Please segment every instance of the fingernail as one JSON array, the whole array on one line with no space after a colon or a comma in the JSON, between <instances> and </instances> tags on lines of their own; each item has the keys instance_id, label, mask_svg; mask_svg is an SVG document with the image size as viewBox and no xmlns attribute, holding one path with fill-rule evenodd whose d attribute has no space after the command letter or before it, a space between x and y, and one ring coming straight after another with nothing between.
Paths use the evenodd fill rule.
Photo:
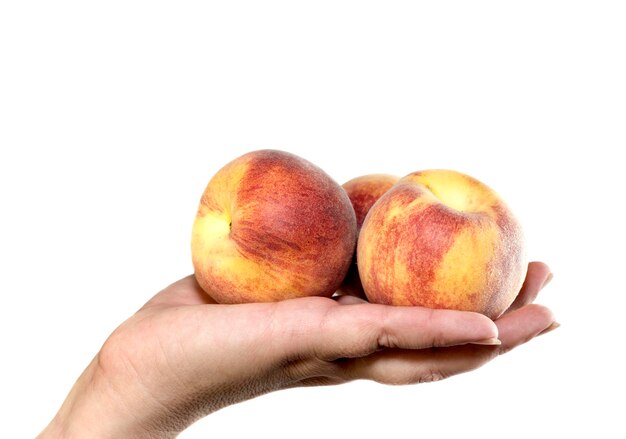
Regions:
<instances>
[{"instance_id":1,"label":"fingernail","mask_svg":"<svg viewBox=\"0 0 626 439\"><path fill-rule=\"evenodd\" d=\"M501 345L501 341L497 338L495 336L491 338L471 342L470 344L485 345Z\"/></svg>"},{"instance_id":2,"label":"fingernail","mask_svg":"<svg viewBox=\"0 0 626 439\"><path fill-rule=\"evenodd\" d=\"M552 331L557 328L561 326L560 325L559 323L555 321L549 326L538 334L538 335L542 335Z\"/></svg>"},{"instance_id":3,"label":"fingernail","mask_svg":"<svg viewBox=\"0 0 626 439\"><path fill-rule=\"evenodd\" d=\"M544 281L541 288L543 288L542 289L548 285L553 278L554 277L552 272L550 272Z\"/></svg>"}]
</instances>

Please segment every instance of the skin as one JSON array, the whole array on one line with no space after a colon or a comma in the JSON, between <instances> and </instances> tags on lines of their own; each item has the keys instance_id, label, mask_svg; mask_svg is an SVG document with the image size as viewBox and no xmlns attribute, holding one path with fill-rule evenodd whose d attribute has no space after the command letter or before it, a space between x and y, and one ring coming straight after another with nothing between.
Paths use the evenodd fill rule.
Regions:
<instances>
[{"instance_id":1,"label":"skin","mask_svg":"<svg viewBox=\"0 0 626 439\"><path fill-rule=\"evenodd\" d=\"M164 289L113 332L73 387L58 413L39 438L109 438L172 438L198 419L226 406L273 391L299 386L340 384L361 378L388 384L405 384L435 381L475 369L502 354L557 326L549 309L531 303L550 275L549 267L536 261L529 265L526 280L510 310L494 322L481 314L452 310L435 310L418 307L399 307L371 304L353 296L299 298L278 302L229 305L217 304L205 294L191 275Z\"/></svg>"}]
</instances>

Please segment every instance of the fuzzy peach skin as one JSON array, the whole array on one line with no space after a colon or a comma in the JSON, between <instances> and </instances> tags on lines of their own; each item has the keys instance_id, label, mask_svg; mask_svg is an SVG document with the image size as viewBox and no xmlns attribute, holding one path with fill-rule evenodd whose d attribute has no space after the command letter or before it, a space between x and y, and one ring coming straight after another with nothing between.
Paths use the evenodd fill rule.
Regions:
<instances>
[{"instance_id":1,"label":"fuzzy peach skin","mask_svg":"<svg viewBox=\"0 0 626 439\"><path fill-rule=\"evenodd\" d=\"M344 190L321 169L302 158L286 152L273 150L261 150L248 153L232 161L216 173L203 193L192 230L192 259L197 282L212 298L221 303L266 302L306 296L331 296L343 280L350 264L356 243L356 218L348 197Z\"/></svg>"},{"instance_id":2,"label":"fuzzy peach skin","mask_svg":"<svg viewBox=\"0 0 626 439\"><path fill-rule=\"evenodd\" d=\"M490 188L472 177L451 170L429 170L413 173L403 178L372 206L361 228L357 251L357 258L360 276L368 300L375 303L401 305L416 305L434 308L444 308L479 312L493 319L502 314L511 304L520 290L527 270L525 243L521 226L503 200Z\"/></svg>"},{"instance_id":3,"label":"fuzzy peach skin","mask_svg":"<svg viewBox=\"0 0 626 439\"><path fill-rule=\"evenodd\" d=\"M399 180L399 177L386 174L367 174L350 180L342 185L349 197L356 215L357 227L357 234L360 229L367 214L372 205L388 190ZM353 258L353 261L343 282L339 288L340 293L366 298L361 283L356 262L356 253Z\"/></svg>"}]
</instances>

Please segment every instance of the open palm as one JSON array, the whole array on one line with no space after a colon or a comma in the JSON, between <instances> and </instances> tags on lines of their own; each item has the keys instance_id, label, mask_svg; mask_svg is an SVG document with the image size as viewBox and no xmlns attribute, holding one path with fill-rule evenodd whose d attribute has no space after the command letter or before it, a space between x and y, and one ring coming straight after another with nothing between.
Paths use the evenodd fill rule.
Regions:
<instances>
[{"instance_id":1,"label":"open palm","mask_svg":"<svg viewBox=\"0 0 626 439\"><path fill-rule=\"evenodd\" d=\"M280 302L231 305L217 304L201 290L192 275L182 279L157 294L136 313L114 331L76 385L49 429L69 416L89 422L89 414L97 407L98 416L109 416L116 421L108 425L109 433L131 437L150 435L173 437L197 419L225 406L272 391L295 386L337 384L357 379L368 379L390 384L406 384L437 380L477 368L499 355L556 326L551 312L543 306L532 304L539 291L552 275L544 263L534 262L529 265L527 277L517 298L509 310L494 322L481 314L460 311L376 305L352 296L299 298Z\"/></svg>"}]
</instances>

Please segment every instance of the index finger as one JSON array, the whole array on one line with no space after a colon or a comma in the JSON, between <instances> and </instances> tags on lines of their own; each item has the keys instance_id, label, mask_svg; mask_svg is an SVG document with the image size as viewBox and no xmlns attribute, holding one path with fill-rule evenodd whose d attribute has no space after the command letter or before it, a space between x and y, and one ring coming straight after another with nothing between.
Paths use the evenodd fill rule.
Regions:
<instances>
[{"instance_id":1,"label":"index finger","mask_svg":"<svg viewBox=\"0 0 626 439\"><path fill-rule=\"evenodd\" d=\"M384 348L418 349L458 345L470 343L485 344L499 344L497 327L494 322L482 314L455 310L439 310L417 307L388 306L369 303L346 305L331 302L329 306L315 317L315 321L305 326L297 342L291 347L293 355L310 355L329 362L339 358L351 358L365 356ZM311 314L300 316L300 322L310 321Z\"/></svg>"},{"instance_id":2,"label":"index finger","mask_svg":"<svg viewBox=\"0 0 626 439\"><path fill-rule=\"evenodd\" d=\"M529 263L526 277L518 295L512 304L505 312L506 313L513 311L531 303L535 300L539 292L547 283L551 278L552 274L549 267L545 263L536 261Z\"/></svg>"}]
</instances>

